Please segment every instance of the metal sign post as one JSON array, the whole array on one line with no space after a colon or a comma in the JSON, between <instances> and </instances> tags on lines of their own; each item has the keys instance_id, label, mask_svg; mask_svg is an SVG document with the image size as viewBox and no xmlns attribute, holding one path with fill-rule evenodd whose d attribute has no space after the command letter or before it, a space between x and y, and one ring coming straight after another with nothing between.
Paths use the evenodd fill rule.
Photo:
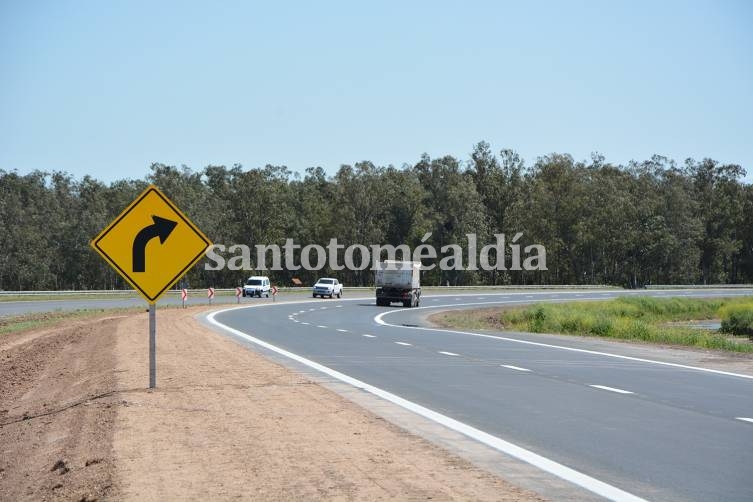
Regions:
<instances>
[{"instance_id":1,"label":"metal sign post","mask_svg":"<svg viewBox=\"0 0 753 502\"><path fill-rule=\"evenodd\" d=\"M104 229L89 244L98 253L130 284L136 289L149 305L149 389L156 388L156 302L172 284L176 284L195 263L203 257L212 242L155 186L151 185ZM184 309L186 305L187 290L183 289L181 293Z\"/></svg>"},{"instance_id":2,"label":"metal sign post","mask_svg":"<svg viewBox=\"0 0 753 502\"><path fill-rule=\"evenodd\" d=\"M156 386L156 307L156 303L150 303L149 306L149 388L153 390Z\"/></svg>"}]
</instances>

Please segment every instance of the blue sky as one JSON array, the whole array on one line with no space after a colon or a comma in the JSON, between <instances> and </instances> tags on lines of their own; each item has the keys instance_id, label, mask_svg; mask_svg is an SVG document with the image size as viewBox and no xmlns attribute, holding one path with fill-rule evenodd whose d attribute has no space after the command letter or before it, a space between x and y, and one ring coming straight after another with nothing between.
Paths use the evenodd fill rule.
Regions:
<instances>
[{"instance_id":1,"label":"blue sky","mask_svg":"<svg viewBox=\"0 0 753 502\"><path fill-rule=\"evenodd\" d=\"M596 150L618 164L660 153L680 161L689 156L742 164L753 175L753 1L425 2L301 2L277 6L275 2L0 1L0 170L65 170L79 177L89 174L106 181L146 176L151 161L200 169L209 163L255 167L269 163L286 165L297 171L319 164L332 174L341 164L367 160L383 165L415 162L424 151L433 156L451 154L466 159L474 143L486 139L494 149L515 148L530 164L540 155L561 151L586 160Z\"/></svg>"}]
</instances>

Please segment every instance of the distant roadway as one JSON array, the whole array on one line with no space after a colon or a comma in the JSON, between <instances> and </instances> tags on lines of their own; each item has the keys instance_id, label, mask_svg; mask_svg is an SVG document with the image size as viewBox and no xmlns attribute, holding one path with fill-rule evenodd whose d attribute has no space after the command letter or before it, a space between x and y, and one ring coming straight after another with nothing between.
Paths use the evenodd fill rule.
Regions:
<instances>
[{"instance_id":1,"label":"distant roadway","mask_svg":"<svg viewBox=\"0 0 753 502\"><path fill-rule=\"evenodd\" d=\"M46 300L26 300L0 301L0 317L35 313L65 311L84 309L99 309L147 306L146 301L137 297L86 298L67 299L62 295L60 299ZM168 294L158 301L158 305L181 305L181 299L175 294ZM217 304L236 303L236 298L232 296L216 296L212 303ZM204 298L197 298L191 297L187 303L189 305L208 304L208 300ZM266 299L254 299L260 301L266 301Z\"/></svg>"}]
</instances>

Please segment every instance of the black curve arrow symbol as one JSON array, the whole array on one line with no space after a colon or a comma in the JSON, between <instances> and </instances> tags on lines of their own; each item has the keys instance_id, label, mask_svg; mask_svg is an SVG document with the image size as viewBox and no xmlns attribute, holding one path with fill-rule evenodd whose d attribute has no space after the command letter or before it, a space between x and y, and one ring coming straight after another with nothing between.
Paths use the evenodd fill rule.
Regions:
<instances>
[{"instance_id":1,"label":"black curve arrow symbol","mask_svg":"<svg viewBox=\"0 0 753 502\"><path fill-rule=\"evenodd\" d=\"M145 272L145 251L147 243L158 236L162 245L177 225L177 222L153 215L152 218L154 223L146 227L139 231L134 240L132 250L132 266L133 272Z\"/></svg>"}]
</instances>

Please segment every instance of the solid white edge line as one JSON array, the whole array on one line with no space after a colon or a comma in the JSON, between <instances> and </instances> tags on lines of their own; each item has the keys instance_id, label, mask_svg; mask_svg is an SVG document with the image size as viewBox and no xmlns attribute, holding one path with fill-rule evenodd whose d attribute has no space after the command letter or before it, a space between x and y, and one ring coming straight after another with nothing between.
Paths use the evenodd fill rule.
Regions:
<instances>
[{"instance_id":1,"label":"solid white edge line","mask_svg":"<svg viewBox=\"0 0 753 502\"><path fill-rule=\"evenodd\" d=\"M530 372L532 370L516 366L510 365L503 365L505 364L499 366L518 371L526 372Z\"/></svg>"},{"instance_id":2,"label":"solid white edge line","mask_svg":"<svg viewBox=\"0 0 753 502\"><path fill-rule=\"evenodd\" d=\"M215 311L205 316L208 322L232 334L318 371L352 386L370 393L479 442L601 496L614 501L645 501L639 497L528 450L459 421L349 376L225 325L215 319L215 315L238 308Z\"/></svg>"},{"instance_id":3,"label":"solid white edge line","mask_svg":"<svg viewBox=\"0 0 753 502\"><path fill-rule=\"evenodd\" d=\"M737 420L753 423L753 418L743 417L736 417Z\"/></svg>"},{"instance_id":4,"label":"solid white edge line","mask_svg":"<svg viewBox=\"0 0 753 502\"><path fill-rule=\"evenodd\" d=\"M511 342L588 354L610 357L620 359L692 370L753 380L753 375L750 375L681 364L622 355L598 351L557 345L486 334L455 330L441 329L391 324L383 320L384 316L403 311L401 310L391 310L377 315L372 319L379 325L397 328L430 331L444 333L452 333ZM436 307L414 307L412 310L461 306L499 304L503 302L481 302L443 305ZM527 301L505 301L504 304L523 303L531 303ZM582 298L582 300L599 300L603 298Z\"/></svg>"},{"instance_id":5,"label":"solid white edge line","mask_svg":"<svg viewBox=\"0 0 753 502\"><path fill-rule=\"evenodd\" d=\"M621 389L611 387L600 385L599 385L592 384L588 386L590 387L603 390L621 394L634 394L634 392L629 391Z\"/></svg>"}]
</instances>

